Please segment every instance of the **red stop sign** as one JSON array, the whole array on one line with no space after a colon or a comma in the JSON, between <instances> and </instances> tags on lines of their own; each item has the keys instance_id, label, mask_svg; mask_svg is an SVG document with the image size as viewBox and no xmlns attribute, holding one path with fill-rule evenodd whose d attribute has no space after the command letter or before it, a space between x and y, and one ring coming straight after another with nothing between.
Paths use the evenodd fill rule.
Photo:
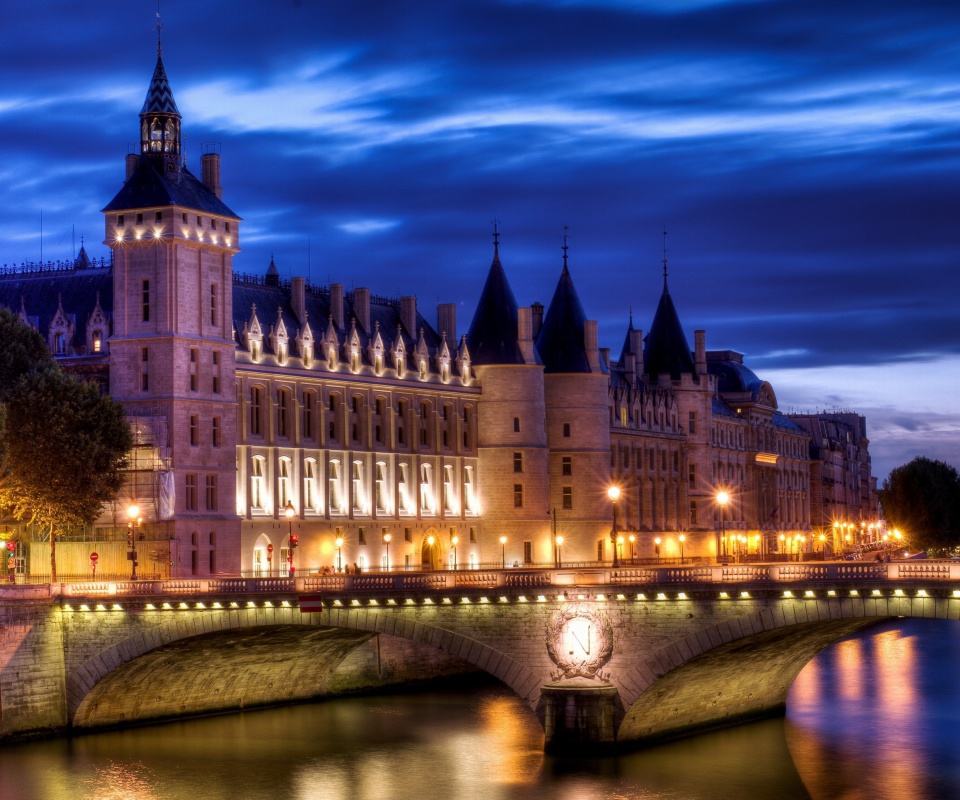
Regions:
<instances>
[{"instance_id":1,"label":"red stop sign","mask_svg":"<svg viewBox=\"0 0 960 800\"><path fill-rule=\"evenodd\" d=\"M16 548L16 542L14 541L8 541L6 544L6 549L10 552L14 552Z\"/></svg>"},{"instance_id":2,"label":"red stop sign","mask_svg":"<svg viewBox=\"0 0 960 800\"><path fill-rule=\"evenodd\" d=\"M90 553L90 558L91 562L96 563L99 557L98 553L94 552Z\"/></svg>"},{"instance_id":3,"label":"red stop sign","mask_svg":"<svg viewBox=\"0 0 960 800\"><path fill-rule=\"evenodd\" d=\"M271 542L267 547L267 552L272 554L273 550L274 552L274 547Z\"/></svg>"}]
</instances>

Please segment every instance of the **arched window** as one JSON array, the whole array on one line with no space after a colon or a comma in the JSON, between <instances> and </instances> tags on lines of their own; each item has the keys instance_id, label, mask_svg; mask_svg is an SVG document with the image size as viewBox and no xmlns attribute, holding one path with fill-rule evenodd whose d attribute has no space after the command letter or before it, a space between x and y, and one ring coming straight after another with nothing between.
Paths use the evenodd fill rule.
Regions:
<instances>
[{"instance_id":1,"label":"arched window","mask_svg":"<svg viewBox=\"0 0 960 800\"><path fill-rule=\"evenodd\" d=\"M282 388L277 391L277 435L281 438L290 438L292 433L291 414L291 393L289 389Z\"/></svg>"},{"instance_id":2,"label":"arched window","mask_svg":"<svg viewBox=\"0 0 960 800\"><path fill-rule=\"evenodd\" d=\"M519 417L515 417L513 423L514 432L520 432L521 430L520 419Z\"/></svg>"},{"instance_id":3,"label":"arched window","mask_svg":"<svg viewBox=\"0 0 960 800\"><path fill-rule=\"evenodd\" d=\"M250 390L250 434L253 436L262 436L263 408L263 389L259 386L253 386Z\"/></svg>"},{"instance_id":4,"label":"arched window","mask_svg":"<svg viewBox=\"0 0 960 800\"><path fill-rule=\"evenodd\" d=\"M287 458L280 458L278 466L278 496L279 508L281 512L291 500L290 484L291 472L291 461Z\"/></svg>"},{"instance_id":5,"label":"arched window","mask_svg":"<svg viewBox=\"0 0 960 800\"><path fill-rule=\"evenodd\" d=\"M264 459L261 457L256 457L252 460L251 469L251 500L250 505L252 509L262 510L264 507L264 497L265 489L264 482L265 478Z\"/></svg>"}]
</instances>

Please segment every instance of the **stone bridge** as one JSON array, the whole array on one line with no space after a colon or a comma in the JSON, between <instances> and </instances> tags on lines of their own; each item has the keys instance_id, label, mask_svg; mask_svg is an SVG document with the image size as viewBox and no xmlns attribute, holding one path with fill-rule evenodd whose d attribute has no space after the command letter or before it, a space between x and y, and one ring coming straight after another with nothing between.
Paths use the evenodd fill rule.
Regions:
<instances>
[{"instance_id":1,"label":"stone bridge","mask_svg":"<svg viewBox=\"0 0 960 800\"><path fill-rule=\"evenodd\" d=\"M943 562L896 562L889 564L802 564L437 572L61 584L0 588L0 738L131 724L389 687L478 671L487 672L512 689L541 718L548 750L646 743L781 712L792 681L813 656L838 638L884 619L909 616L960 620L960 565Z\"/></svg>"}]
</instances>

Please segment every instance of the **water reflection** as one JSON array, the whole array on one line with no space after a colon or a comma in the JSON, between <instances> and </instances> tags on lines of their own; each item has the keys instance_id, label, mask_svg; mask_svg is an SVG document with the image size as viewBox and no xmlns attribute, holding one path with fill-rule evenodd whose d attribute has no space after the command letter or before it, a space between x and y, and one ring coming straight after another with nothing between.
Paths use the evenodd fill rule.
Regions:
<instances>
[{"instance_id":1,"label":"water reflection","mask_svg":"<svg viewBox=\"0 0 960 800\"><path fill-rule=\"evenodd\" d=\"M898 620L853 636L825 651L798 676L789 696L786 730L787 741L802 778L814 800L840 798L847 800L883 800L887 798L929 800L960 797L960 770L955 764L951 743L960 728L960 688L943 678L954 671L960 649L960 631L955 623L930 620Z\"/></svg>"},{"instance_id":2,"label":"water reflection","mask_svg":"<svg viewBox=\"0 0 960 800\"><path fill-rule=\"evenodd\" d=\"M960 692L952 676L960 655L960 625L903 620L856 635L823 653L796 679L786 717L703 735L616 758L583 759L544 757L542 730L530 710L504 688L494 684L456 691L346 699L4 748L0 752L0 797L4 800L246 800L374 800L424 800L460 798L483 800L798 800L883 800L887 798L926 800L960 797L960 767L954 765L954 738L960 726Z\"/></svg>"}]
</instances>

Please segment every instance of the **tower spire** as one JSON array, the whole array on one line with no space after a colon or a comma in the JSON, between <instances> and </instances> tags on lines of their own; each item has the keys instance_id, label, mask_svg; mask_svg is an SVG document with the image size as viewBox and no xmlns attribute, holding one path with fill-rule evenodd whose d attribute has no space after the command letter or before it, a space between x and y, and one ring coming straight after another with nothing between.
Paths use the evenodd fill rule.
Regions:
<instances>
[{"instance_id":1,"label":"tower spire","mask_svg":"<svg viewBox=\"0 0 960 800\"><path fill-rule=\"evenodd\" d=\"M667 272L668 274L667 266L668 262L667 255L666 242L667 232L664 226L662 234L663 238L662 253L663 275L664 281L664 291L667 287Z\"/></svg>"},{"instance_id":2,"label":"tower spire","mask_svg":"<svg viewBox=\"0 0 960 800\"><path fill-rule=\"evenodd\" d=\"M567 269L568 251L569 248L567 243L568 237L569 226L566 225L562 227L564 232L562 240L563 242L562 246L563 256L563 266L565 270Z\"/></svg>"},{"instance_id":3,"label":"tower spire","mask_svg":"<svg viewBox=\"0 0 960 800\"><path fill-rule=\"evenodd\" d=\"M156 22L154 27L157 32L157 46L158 58L162 57L162 33L163 25L161 20L160 7L160 0L157 3Z\"/></svg>"}]
</instances>

